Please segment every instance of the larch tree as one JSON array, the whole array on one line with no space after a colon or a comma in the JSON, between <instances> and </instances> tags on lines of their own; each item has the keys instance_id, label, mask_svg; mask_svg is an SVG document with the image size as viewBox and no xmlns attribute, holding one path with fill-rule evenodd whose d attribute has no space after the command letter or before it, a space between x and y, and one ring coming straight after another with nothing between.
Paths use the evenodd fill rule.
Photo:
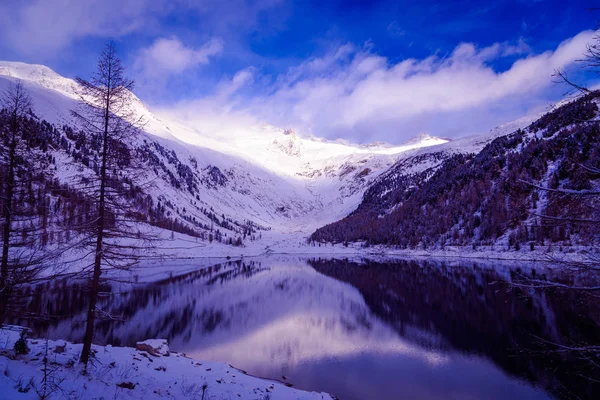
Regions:
<instances>
[{"instance_id":1,"label":"larch tree","mask_svg":"<svg viewBox=\"0 0 600 400\"><path fill-rule=\"evenodd\" d=\"M579 60L582 69L593 73L600 76L600 28L597 30L590 43L586 44L586 49L583 55L583 58ZM556 78L555 83L565 83L570 89L569 93L575 93L576 96L582 96L591 93L592 89L585 85L570 78L566 70L562 68L560 68L554 71L554 77ZM597 11L600 9L594 9Z\"/></svg>"},{"instance_id":2,"label":"larch tree","mask_svg":"<svg viewBox=\"0 0 600 400\"><path fill-rule=\"evenodd\" d=\"M151 238L141 231L132 216L123 194L133 187L131 180L126 178L124 172L135 168L132 161L134 156L127 145L128 141L132 140L138 135L143 124L141 117L137 116L132 106L134 81L125 77L125 69L116 52L115 45L111 42L106 45L99 58L96 70L90 80L76 78L80 91L80 106L72 112L84 131L98 147L99 160L95 160L95 175L80 177L80 188L89 196L93 209L78 230L85 232L81 241L89 261L82 269L89 281L89 301L83 346L80 361L87 365L90 358L95 322L99 315L106 315L98 307L102 279L110 272L129 270L138 263L144 248L140 243L147 243Z\"/></svg>"},{"instance_id":3,"label":"larch tree","mask_svg":"<svg viewBox=\"0 0 600 400\"><path fill-rule=\"evenodd\" d=\"M536 185L529 182L525 182L540 192L543 192L551 196L581 201L590 212L587 217L575 216L542 215L541 218L551 225L562 226L567 224L585 226L590 228L595 235L600 235L600 188L591 183L600 179L600 160L595 152L585 164L578 165L580 181L582 179L591 187L587 189L569 189ZM585 102L593 107L588 107L591 112L591 116L595 116L598 107L593 104L598 96L598 91L590 88L583 84L572 81L564 70L560 69L554 72L559 82L565 84L575 92L578 102ZM580 62L582 69L600 76L600 30L597 30L590 43L586 44L586 49ZM578 273L593 271L600 272L600 255L590 252L585 259L580 262L572 262L564 263ZM598 123L592 118L584 118L576 117L573 123L592 126ZM596 292L600 291L600 286L596 285L582 287L577 289ZM570 180L576 179L574 176L570 176Z\"/></svg>"},{"instance_id":4,"label":"larch tree","mask_svg":"<svg viewBox=\"0 0 600 400\"><path fill-rule=\"evenodd\" d=\"M0 325L9 317L21 316L18 298L18 288L27 284L34 283L52 257L51 252L43 253L41 239L42 221L47 210L43 209L45 198L38 198L36 190L44 181L44 168L41 167L43 155L30 145L35 139L29 123L31 115L32 100L21 81L16 81L0 94L0 214L1 236L0 283Z\"/></svg>"},{"instance_id":5,"label":"larch tree","mask_svg":"<svg viewBox=\"0 0 600 400\"><path fill-rule=\"evenodd\" d=\"M594 250L600 237L600 188L598 184L600 180L600 151L596 145L588 149L589 155L584 162L576 163L565 180L569 185L582 187L561 187L557 175L548 184L540 185L527 181L521 181L547 197L550 205L554 200L559 204L572 204L579 205L574 212L545 213L539 216L545 225L564 231L564 227L574 226L585 232L590 250L573 259L557 256L551 253L547 255L548 261L561 266L561 271L571 278L570 283L559 283L544 278L530 277L519 274L516 281L511 282L512 286L521 287L531 290L557 290L576 293L581 296L589 296L594 299L600 298L600 254ZM555 71L557 82L566 84L570 89L569 93L575 93L576 102L586 105L592 112L591 116L583 113L587 118L572 117L572 124L576 124L579 130L585 130L588 137L598 137L599 126L594 117L598 111L597 103L598 91L576 82L569 77L563 69ZM545 342L551 352L572 355L589 363L586 373L576 372L586 379L597 382L597 375L600 368L597 361L600 350L599 342L591 343L574 340L570 343ZM599 30L587 46L580 63L584 70L600 75L600 35Z\"/></svg>"}]
</instances>

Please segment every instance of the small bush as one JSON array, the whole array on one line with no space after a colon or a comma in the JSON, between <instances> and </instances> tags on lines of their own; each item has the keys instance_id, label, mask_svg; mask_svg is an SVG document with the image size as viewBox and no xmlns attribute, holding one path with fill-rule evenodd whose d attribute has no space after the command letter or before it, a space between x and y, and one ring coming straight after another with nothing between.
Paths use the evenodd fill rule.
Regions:
<instances>
[{"instance_id":1,"label":"small bush","mask_svg":"<svg viewBox=\"0 0 600 400\"><path fill-rule=\"evenodd\" d=\"M25 331L21 331L20 337L15 343L13 348L16 354L20 355L24 355L29 353L30 352L30 348L27 344L25 337L26 335Z\"/></svg>"}]
</instances>

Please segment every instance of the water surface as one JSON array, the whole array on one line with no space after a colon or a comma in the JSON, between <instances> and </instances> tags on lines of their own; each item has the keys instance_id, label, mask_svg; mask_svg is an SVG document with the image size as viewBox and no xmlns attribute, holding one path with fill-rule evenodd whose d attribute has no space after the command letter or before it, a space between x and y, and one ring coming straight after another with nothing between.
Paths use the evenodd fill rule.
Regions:
<instances>
[{"instance_id":1,"label":"water surface","mask_svg":"<svg viewBox=\"0 0 600 400\"><path fill-rule=\"evenodd\" d=\"M553 273L540 267L493 264L423 260L339 260L292 257L269 258L224 263L149 284L106 286L111 293L102 299L102 309L114 316L122 316L123 321L100 321L97 326L97 342L131 346L145 338L167 338L173 350L184 352L193 357L227 362L254 375L290 382L296 387L332 393L342 399L503 399L594 398L599 395L598 372L592 365L597 359L582 359L581 353L557 352L555 344L570 345L584 342L596 345L600 340L600 307L595 298L568 291L528 289L505 283L518 277ZM46 288L33 298L30 309L64 317L47 324L33 326L40 332L47 330L50 337L81 341L84 329L85 291L82 287L65 284L59 287Z\"/></svg>"}]
</instances>

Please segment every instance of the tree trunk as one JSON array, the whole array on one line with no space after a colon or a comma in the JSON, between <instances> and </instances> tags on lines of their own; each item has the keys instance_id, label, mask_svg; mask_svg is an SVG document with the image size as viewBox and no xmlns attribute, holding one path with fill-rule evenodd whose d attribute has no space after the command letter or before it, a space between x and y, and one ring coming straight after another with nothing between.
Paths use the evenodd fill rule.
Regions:
<instances>
[{"instance_id":1,"label":"tree trunk","mask_svg":"<svg viewBox=\"0 0 600 400\"><path fill-rule=\"evenodd\" d=\"M106 178L108 145L108 132L110 101L110 66L108 72L109 79L107 90L105 109L102 157L102 162L100 174L100 183L99 206L97 236L93 275L91 285L90 299L83 346L80 361L87 366L89 359L94 332L95 316L95 311L97 304L101 272L101 268L105 222L105 198Z\"/></svg>"},{"instance_id":2,"label":"tree trunk","mask_svg":"<svg viewBox=\"0 0 600 400\"><path fill-rule=\"evenodd\" d=\"M9 270L8 264L11 228L12 216L12 204L14 187L15 171L16 145L16 121L13 122L11 130L12 136L10 144L9 157L9 164L6 191L6 197L3 212L4 223L3 230L3 242L2 255L0 269L0 327L5 320L8 309L8 301L10 297Z\"/></svg>"}]
</instances>

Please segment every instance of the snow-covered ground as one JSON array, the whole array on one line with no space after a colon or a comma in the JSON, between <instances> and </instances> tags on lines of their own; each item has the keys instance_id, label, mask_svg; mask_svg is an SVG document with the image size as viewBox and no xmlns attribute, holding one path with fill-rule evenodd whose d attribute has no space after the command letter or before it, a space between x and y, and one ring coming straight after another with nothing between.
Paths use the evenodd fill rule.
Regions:
<instances>
[{"instance_id":1,"label":"snow-covered ground","mask_svg":"<svg viewBox=\"0 0 600 400\"><path fill-rule=\"evenodd\" d=\"M245 372L223 363L194 360L181 353L169 352L167 345L157 346L161 340L147 340L148 352L125 347L93 346L95 357L85 373L78 360L82 345L59 341L39 339L28 339L29 354L17 356L12 348L19 337L18 327L10 327L0 331L0 400L27 399L117 399L250 399L255 400L274 399L290 399L320 400L333 398L329 394L301 391L293 388L282 378L281 382L249 376ZM150 349L162 347L158 354Z\"/></svg>"}]
</instances>

